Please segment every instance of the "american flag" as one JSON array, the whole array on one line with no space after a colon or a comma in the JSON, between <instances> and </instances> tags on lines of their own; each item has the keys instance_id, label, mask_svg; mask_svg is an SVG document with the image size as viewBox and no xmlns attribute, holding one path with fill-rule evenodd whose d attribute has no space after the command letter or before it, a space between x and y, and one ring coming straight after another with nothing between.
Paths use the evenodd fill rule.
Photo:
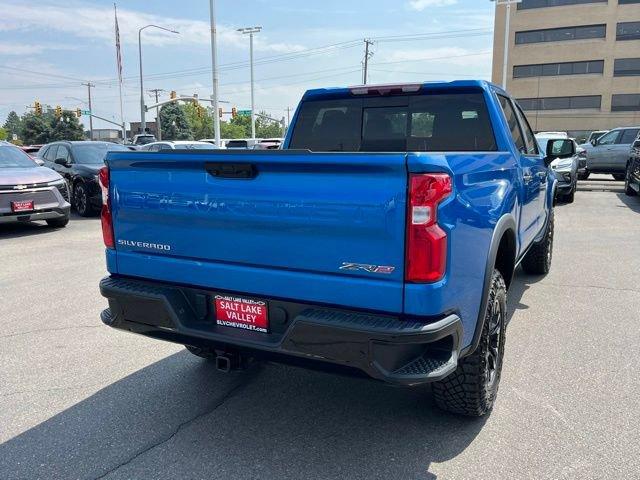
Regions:
<instances>
[{"instance_id":1,"label":"american flag","mask_svg":"<svg viewBox=\"0 0 640 480\"><path fill-rule=\"evenodd\" d=\"M121 49L119 29L117 15L117 8L114 2L115 26L115 32L117 59L117 66L119 81L121 85L122 82L122 60Z\"/></svg>"}]
</instances>

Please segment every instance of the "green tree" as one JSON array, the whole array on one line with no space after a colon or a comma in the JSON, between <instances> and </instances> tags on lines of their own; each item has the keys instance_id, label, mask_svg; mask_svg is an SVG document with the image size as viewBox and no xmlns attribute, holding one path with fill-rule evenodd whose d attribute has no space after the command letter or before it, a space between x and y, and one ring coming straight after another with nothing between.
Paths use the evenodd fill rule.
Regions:
<instances>
[{"instance_id":1,"label":"green tree","mask_svg":"<svg viewBox=\"0 0 640 480\"><path fill-rule=\"evenodd\" d=\"M193 135L188 120L182 107L175 102L163 106L160 111L160 117L162 128L162 136L164 140L193 140Z\"/></svg>"},{"instance_id":2,"label":"green tree","mask_svg":"<svg viewBox=\"0 0 640 480\"><path fill-rule=\"evenodd\" d=\"M214 132L212 113L210 108L205 108L198 104L189 102L181 106L182 110L183 110L192 133L193 137L197 140L205 138L213 138Z\"/></svg>"},{"instance_id":3,"label":"green tree","mask_svg":"<svg viewBox=\"0 0 640 480\"><path fill-rule=\"evenodd\" d=\"M249 138L251 135L251 120L249 116L237 116L229 121L230 126L234 127L234 132L241 133L230 138Z\"/></svg>"},{"instance_id":4,"label":"green tree","mask_svg":"<svg viewBox=\"0 0 640 480\"><path fill-rule=\"evenodd\" d=\"M20 135L21 129L21 119L15 111L11 111L8 115L6 120L3 126L7 134L7 138L12 138L13 134Z\"/></svg>"},{"instance_id":5,"label":"green tree","mask_svg":"<svg viewBox=\"0 0 640 480\"><path fill-rule=\"evenodd\" d=\"M49 142L51 128L44 115L38 115L32 112L24 114L21 120L21 129L19 135L20 137L26 145L33 144L43 144Z\"/></svg>"},{"instance_id":6,"label":"green tree","mask_svg":"<svg viewBox=\"0 0 640 480\"><path fill-rule=\"evenodd\" d=\"M2 127L0 127L0 140L7 140L8 136L8 133L6 129Z\"/></svg>"},{"instance_id":7,"label":"green tree","mask_svg":"<svg viewBox=\"0 0 640 480\"><path fill-rule=\"evenodd\" d=\"M281 123L277 123L271 120L269 120L263 117L257 116L256 119L256 137L261 138L278 138L283 136L283 131ZM260 114L267 115L264 111Z\"/></svg>"},{"instance_id":8,"label":"green tree","mask_svg":"<svg viewBox=\"0 0 640 480\"><path fill-rule=\"evenodd\" d=\"M62 117L58 119L54 116L51 124L49 141L68 140L72 141L77 140L84 140L84 130L77 117L69 112L63 112Z\"/></svg>"},{"instance_id":9,"label":"green tree","mask_svg":"<svg viewBox=\"0 0 640 480\"><path fill-rule=\"evenodd\" d=\"M239 138L243 138L248 137L246 127L242 125L235 124L232 122L220 121L221 138L228 139Z\"/></svg>"}]
</instances>

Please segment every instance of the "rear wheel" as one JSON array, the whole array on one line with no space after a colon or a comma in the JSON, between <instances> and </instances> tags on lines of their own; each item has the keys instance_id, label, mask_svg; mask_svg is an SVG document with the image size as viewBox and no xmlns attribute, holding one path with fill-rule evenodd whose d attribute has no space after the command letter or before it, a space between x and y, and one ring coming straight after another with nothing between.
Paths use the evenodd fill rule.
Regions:
<instances>
[{"instance_id":1,"label":"rear wheel","mask_svg":"<svg viewBox=\"0 0 640 480\"><path fill-rule=\"evenodd\" d=\"M626 172L625 179L625 194L628 196L635 196L638 194L630 185L631 169L631 165L629 165Z\"/></svg>"},{"instance_id":2,"label":"rear wheel","mask_svg":"<svg viewBox=\"0 0 640 480\"><path fill-rule=\"evenodd\" d=\"M88 195L87 187L82 183L78 183L74 189L74 206L77 212L80 216L87 217L92 216L94 212L90 204L89 193Z\"/></svg>"},{"instance_id":3,"label":"rear wheel","mask_svg":"<svg viewBox=\"0 0 640 480\"><path fill-rule=\"evenodd\" d=\"M432 384L432 390L436 404L442 409L458 414L469 416L482 416L491 411L496 400L503 360L505 339L506 317L507 310L506 303L507 293L504 279L498 270L494 270L492 276L487 302L487 308L480 340L477 348L473 353L461 359L455 372L442 380Z\"/></svg>"},{"instance_id":4,"label":"rear wheel","mask_svg":"<svg viewBox=\"0 0 640 480\"><path fill-rule=\"evenodd\" d=\"M574 202L575 196L575 186L574 189L571 190L571 192L562 197L563 202L567 203L569 204Z\"/></svg>"},{"instance_id":5,"label":"rear wheel","mask_svg":"<svg viewBox=\"0 0 640 480\"><path fill-rule=\"evenodd\" d=\"M626 175L624 174L613 174L613 176L614 180L619 181L625 180Z\"/></svg>"},{"instance_id":6,"label":"rear wheel","mask_svg":"<svg viewBox=\"0 0 640 480\"><path fill-rule=\"evenodd\" d=\"M525 256L522 262L522 266L525 272L529 274L546 274L549 272L551 265L553 250L554 224L554 212L552 208L549 214L550 215L543 239L533 245Z\"/></svg>"},{"instance_id":7,"label":"rear wheel","mask_svg":"<svg viewBox=\"0 0 640 480\"><path fill-rule=\"evenodd\" d=\"M578 180L586 180L589 178L590 174L590 172L586 171L585 172L579 173L578 174Z\"/></svg>"}]
</instances>

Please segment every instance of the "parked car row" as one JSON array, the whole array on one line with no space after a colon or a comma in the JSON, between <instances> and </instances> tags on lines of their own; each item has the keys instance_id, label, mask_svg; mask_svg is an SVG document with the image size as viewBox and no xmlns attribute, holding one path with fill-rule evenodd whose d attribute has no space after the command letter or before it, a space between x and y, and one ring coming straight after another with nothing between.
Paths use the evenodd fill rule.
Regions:
<instances>
[{"instance_id":1,"label":"parked car row","mask_svg":"<svg viewBox=\"0 0 640 480\"><path fill-rule=\"evenodd\" d=\"M624 190L627 195L635 196L640 194L640 125L629 127L620 127L607 131L595 131L590 134L585 143L576 147L576 159L568 158L552 163L551 167L559 182L558 191L558 198L567 202L572 202L576 187L576 180L587 180L592 173L609 174L616 180L625 182ZM535 135L542 151L549 140L557 138L567 138L566 132L541 132Z\"/></svg>"},{"instance_id":2,"label":"parked car row","mask_svg":"<svg viewBox=\"0 0 640 480\"><path fill-rule=\"evenodd\" d=\"M44 161L44 165L57 172L66 180L70 193L70 201L78 214L84 217L94 215L102 206L101 191L98 181L98 171L104 164L104 159L108 151L129 151L126 146L107 142L95 141L61 141L44 145L37 154L40 159Z\"/></svg>"}]
</instances>

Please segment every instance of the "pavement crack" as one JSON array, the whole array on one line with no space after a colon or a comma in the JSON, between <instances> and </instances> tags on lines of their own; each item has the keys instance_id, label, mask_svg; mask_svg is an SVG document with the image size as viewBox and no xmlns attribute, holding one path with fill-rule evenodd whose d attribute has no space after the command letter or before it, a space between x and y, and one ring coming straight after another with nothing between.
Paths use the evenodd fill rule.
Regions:
<instances>
[{"instance_id":1,"label":"pavement crack","mask_svg":"<svg viewBox=\"0 0 640 480\"><path fill-rule=\"evenodd\" d=\"M94 328L103 327L102 323L97 325L77 325L66 327L47 328L30 330L29 331L19 332L14 333L5 335L0 335L0 339L10 338L18 336L26 335L36 333L40 333L54 331L72 330L84 328Z\"/></svg>"},{"instance_id":2,"label":"pavement crack","mask_svg":"<svg viewBox=\"0 0 640 480\"><path fill-rule=\"evenodd\" d=\"M253 376L250 372L245 372L249 377L244 381L240 381L210 408L199 414L181 423L168 435L149 446L142 449L134 454L128 459L122 462L96 478L95 480L100 480L115 472L119 469L129 464L141 456L161 445L165 444L172 440L182 429L194 422L212 413L220 407L235 394L249 383Z\"/></svg>"}]
</instances>

